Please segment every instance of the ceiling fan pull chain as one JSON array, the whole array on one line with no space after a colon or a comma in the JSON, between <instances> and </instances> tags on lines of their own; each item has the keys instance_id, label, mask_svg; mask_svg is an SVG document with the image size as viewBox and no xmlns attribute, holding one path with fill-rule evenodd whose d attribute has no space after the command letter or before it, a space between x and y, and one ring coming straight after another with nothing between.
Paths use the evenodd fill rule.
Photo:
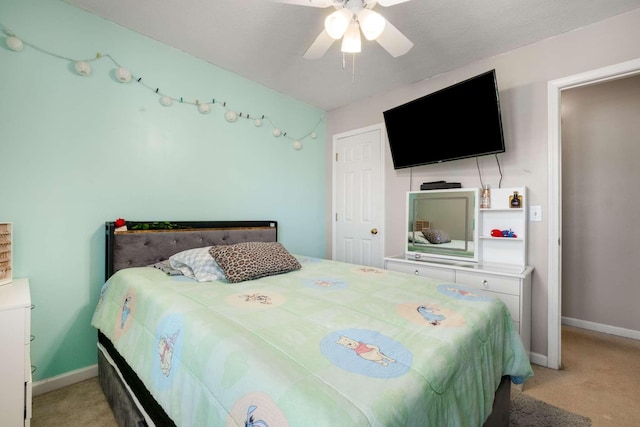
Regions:
<instances>
[{"instance_id":1,"label":"ceiling fan pull chain","mask_svg":"<svg viewBox=\"0 0 640 427\"><path fill-rule=\"evenodd\" d=\"M355 61L356 55L354 52L352 55L352 84L356 83L355 82Z\"/></svg>"},{"instance_id":2,"label":"ceiling fan pull chain","mask_svg":"<svg viewBox=\"0 0 640 427\"><path fill-rule=\"evenodd\" d=\"M352 55L352 84L355 83L355 61L356 55L354 52ZM344 70L346 67L346 53L344 52L342 52L342 69Z\"/></svg>"}]
</instances>

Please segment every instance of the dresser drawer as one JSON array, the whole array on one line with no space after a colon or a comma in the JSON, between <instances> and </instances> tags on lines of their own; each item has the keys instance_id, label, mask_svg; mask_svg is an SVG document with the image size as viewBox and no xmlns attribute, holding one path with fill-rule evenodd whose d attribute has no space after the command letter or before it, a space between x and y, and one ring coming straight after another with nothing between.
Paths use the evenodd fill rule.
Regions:
<instances>
[{"instance_id":1,"label":"dresser drawer","mask_svg":"<svg viewBox=\"0 0 640 427\"><path fill-rule=\"evenodd\" d=\"M386 261L386 268L389 270L401 272L415 275L427 278L430 278L446 282L455 283L455 273L453 270L449 269L434 267L427 265L415 265L418 263L409 263Z\"/></svg>"},{"instance_id":2,"label":"dresser drawer","mask_svg":"<svg viewBox=\"0 0 640 427\"><path fill-rule=\"evenodd\" d=\"M30 377L28 382L25 383L25 417L24 426L30 426L32 415L32 387L33 385L31 377Z\"/></svg>"},{"instance_id":3,"label":"dresser drawer","mask_svg":"<svg viewBox=\"0 0 640 427\"><path fill-rule=\"evenodd\" d=\"M31 310L30 308L26 310L24 310L24 341L25 345L30 344L31 340Z\"/></svg>"},{"instance_id":4,"label":"dresser drawer","mask_svg":"<svg viewBox=\"0 0 640 427\"><path fill-rule=\"evenodd\" d=\"M25 349L24 356L24 376L25 382L30 381L31 375L32 375L31 368L30 348L30 344L26 344L24 348Z\"/></svg>"},{"instance_id":5,"label":"dresser drawer","mask_svg":"<svg viewBox=\"0 0 640 427\"><path fill-rule=\"evenodd\" d=\"M464 271L458 271L456 274L456 283L462 284L489 291L518 296L520 295L520 279L516 277L508 277Z\"/></svg>"},{"instance_id":6,"label":"dresser drawer","mask_svg":"<svg viewBox=\"0 0 640 427\"><path fill-rule=\"evenodd\" d=\"M508 309L513 321L518 322L520 321L520 300L518 296L488 291L483 291L482 293L488 296L494 297L499 299L505 304Z\"/></svg>"}]
</instances>

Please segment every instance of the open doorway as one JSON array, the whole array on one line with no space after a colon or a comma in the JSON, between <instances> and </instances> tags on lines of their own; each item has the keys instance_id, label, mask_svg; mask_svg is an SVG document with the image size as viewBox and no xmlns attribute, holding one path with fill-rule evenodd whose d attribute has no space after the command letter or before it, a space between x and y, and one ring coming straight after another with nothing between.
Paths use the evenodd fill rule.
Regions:
<instances>
[{"instance_id":1,"label":"open doorway","mask_svg":"<svg viewBox=\"0 0 640 427\"><path fill-rule=\"evenodd\" d=\"M635 197L634 184L640 181L640 168L636 167L640 154L640 74L632 76L565 90L562 95L562 210L563 214L562 275L562 303L561 308L562 324L630 338L640 338L640 317L637 313L637 302L640 298L640 290L635 283L640 275L640 265L634 259L640 237L640 230L636 225L640 200Z\"/></svg>"},{"instance_id":2,"label":"open doorway","mask_svg":"<svg viewBox=\"0 0 640 427\"><path fill-rule=\"evenodd\" d=\"M563 214L562 209L562 153L561 100L562 92L570 89L604 82L640 74L640 59L639 59L552 81L548 83L549 163L549 243L548 251L549 271L548 284L549 288L548 299L548 349L547 366L556 369L561 367L561 318L562 296L562 246L563 242L562 225Z\"/></svg>"}]
</instances>

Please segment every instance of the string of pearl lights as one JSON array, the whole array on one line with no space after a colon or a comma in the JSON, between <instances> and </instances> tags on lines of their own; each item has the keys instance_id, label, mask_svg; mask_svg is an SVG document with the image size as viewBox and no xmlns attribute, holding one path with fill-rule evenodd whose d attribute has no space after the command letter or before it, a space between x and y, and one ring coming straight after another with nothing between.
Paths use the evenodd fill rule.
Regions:
<instances>
[{"instance_id":1,"label":"string of pearl lights","mask_svg":"<svg viewBox=\"0 0 640 427\"><path fill-rule=\"evenodd\" d=\"M20 52L27 46L42 53L74 64L74 69L79 76L89 76L92 72L91 63L98 60L107 59L112 62L115 67L114 74L119 83L127 84L134 81L159 96L159 102L162 106L169 107L175 103L195 106L201 114L210 114L213 107L223 108L224 117L227 122L232 123L239 119L252 120L255 127L261 127L266 121L271 127L273 137L278 138L282 137L292 141L292 146L296 151L302 148L302 140L308 138L317 139L317 128L324 119L324 114L320 117L310 132L298 137L289 136L287 132L275 125L269 116L264 114L250 114L243 111L239 112L231 108L228 102L213 98L204 102L187 100L182 97L175 97L164 93L157 87L150 85L140 76L134 75L126 68L120 65L111 55L98 53L93 58L77 60L44 49L18 38L14 33L0 24L3 33L7 35L6 44L10 50Z\"/></svg>"}]
</instances>

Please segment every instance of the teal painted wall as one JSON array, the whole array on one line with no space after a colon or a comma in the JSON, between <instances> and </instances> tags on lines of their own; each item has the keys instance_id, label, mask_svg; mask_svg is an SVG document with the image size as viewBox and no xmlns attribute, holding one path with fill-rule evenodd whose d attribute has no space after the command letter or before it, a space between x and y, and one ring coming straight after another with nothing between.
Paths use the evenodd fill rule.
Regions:
<instances>
[{"instance_id":1,"label":"teal painted wall","mask_svg":"<svg viewBox=\"0 0 640 427\"><path fill-rule=\"evenodd\" d=\"M121 217L132 220L278 220L280 228L279 239L291 252L322 257L325 253L325 125L322 111L92 15L58 0L1 0L0 23L23 40L48 51L68 58L85 59L107 53L145 82L170 95L188 100L224 100L236 111L267 116L290 136L299 138L315 130L318 138L302 138L303 149L296 151L291 147L292 139L274 137L268 121L260 128L245 118L231 124L224 119L224 110L215 104L211 114L200 114L195 106L175 103L170 107L161 106L157 95L136 82L121 84L114 79L114 64L105 58L92 62L93 74L85 78L74 73L72 63L27 46L19 53L6 48L4 33L0 39L0 221L14 222L14 277L30 277L33 304L32 331L36 338L31 347L32 363L38 367L33 381L48 378L96 363L96 332L89 324L104 275L104 222Z\"/></svg>"}]
</instances>

